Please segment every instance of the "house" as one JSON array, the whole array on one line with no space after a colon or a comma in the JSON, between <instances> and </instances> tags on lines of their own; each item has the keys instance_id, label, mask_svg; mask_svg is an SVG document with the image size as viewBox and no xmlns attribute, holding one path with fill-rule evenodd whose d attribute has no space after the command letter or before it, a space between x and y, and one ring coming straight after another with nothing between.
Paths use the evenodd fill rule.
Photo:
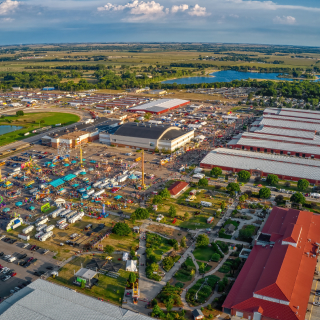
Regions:
<instances>
[{"instance_id":1,"label":"house","mask_svg":"<svg viewBox=\"0 0 320 320\"><path fill-rule=\"evenodd\" d=\"M137 269L137 260L127 260L126 263L126 271L135 272L139 271Z\"/></svg>"},{"instance_id":2,"label":"house","mask_svg":"<svg viewBox=\"0 0 320 320\"><path fill-rule=\"evenodd\" d=\"M187 182L183 181L175 181L168 189L172 197L176 197L180 195L182 192L186 190L186 188L190 185Z\"/></svg>"},{"instance_id":3,"label":"house","mask_svg":"<svg viewBox=\"0 0 320 320\"><path fill-rule=\"evenodd\" d=\"M194 318L194 320L199 320L204 318L204 316L201 310L200 309L196 309L192 311L192 314Z\"/></svg>"}]
</instances>

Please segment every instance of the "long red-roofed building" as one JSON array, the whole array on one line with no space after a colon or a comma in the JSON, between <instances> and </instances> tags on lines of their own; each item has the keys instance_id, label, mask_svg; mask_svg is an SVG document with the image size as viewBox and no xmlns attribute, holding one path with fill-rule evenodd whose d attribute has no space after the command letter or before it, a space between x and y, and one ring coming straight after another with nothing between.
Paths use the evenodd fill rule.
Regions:
<instances>
[{"instance_id":1,"label":"long red-roofed building","mask_svg":"<svg viewBox=\"0 0 320 320\"><path fill-rule=\"evenodd\" d=\"M168 190L173 197L175 197L182 193L189 185L187 182L183 181L175 181L168 189Z\"/></svg>"},{"instance_id":2,"label":"long red-roofed building","mask_svg":"<svg viewBox=\"0 0 320 320\"><path fill-rule=\"evenodd\" d=\"M223 305L224 312L229 314L247 319L256 320L301 320L305 318L311 288L317 263L318 247L320 240L320 215L316 215L311 212L274 207L242 269L226 299Z\"/></svg>"}]
</instances>

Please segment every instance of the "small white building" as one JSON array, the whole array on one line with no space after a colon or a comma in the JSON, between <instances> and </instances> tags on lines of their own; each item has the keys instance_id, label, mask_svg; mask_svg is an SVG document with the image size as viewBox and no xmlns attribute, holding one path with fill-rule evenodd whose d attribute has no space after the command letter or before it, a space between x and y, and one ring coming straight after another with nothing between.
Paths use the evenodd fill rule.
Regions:
<instances>
[{"instance_id":1,"label":"small white building","mask_svg":"<svg viewBox=\"0 0 320 320\"><path fill-rule=\"evenodd\" d=\"M128 252L124 252L123 255L122 259L123 261L127 261L129 257L129 256Z\"/></svg>"},{"instance_id":2,"label":"small white building","mask_svg":"<svg viewBox=\"0 0 320 320\"><path fill-rule=\"evenodd\" d=\"M135 272L139 271L137 269L137 260L127 260L126 263L126 271Z\"/></svg>"}]
</instances>

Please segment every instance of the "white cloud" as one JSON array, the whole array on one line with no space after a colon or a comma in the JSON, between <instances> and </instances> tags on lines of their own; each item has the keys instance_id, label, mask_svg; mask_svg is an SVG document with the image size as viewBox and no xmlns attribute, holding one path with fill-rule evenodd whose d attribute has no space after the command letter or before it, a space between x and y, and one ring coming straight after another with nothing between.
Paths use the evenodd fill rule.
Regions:
<instances>
[{"instance_id":1,"label":"white cloud","mask_svg":"<svg viewBox=\"0 0 320 320\"><path fill-rule=\"evenodd\" d=\"M285 16L279 17L281 16L277 16L273 19L274 23L281 24L286 24L291 25L296 23L296 18L291 16Z\"/></svg>"},{"instance_id":2,"label":"white cloud","mask_svg":"<svg viewBox=\"0 0 320 320\"><path fill-rule=\"evenodd\" d=\"M200 7L197 3L188 13L189 15L194 16L199 16L197 17L203 16L207 16L211 14L207 12L205 7Z\"/></svg>"},{"instance_id":3,"label":"white cloud","mask_svg":"<svg viewBox=\"0 0 320 320\"><path fill-rule=\"evenodd\" d=\"M171 11L172 13L176 13L180 11L184 12L185 11L189 9L189 6L187 4L183 4L178 6L176 5L172 6Z\"/></svg>"},{"instance_id":4,"label":"white cloud","mask_svg":"<svg viewBox=\"0 0 320 320\"><path fill-rule=\"evenodd\" d=\"M14 11L19 5L19 3L18 1L6 0L5 1L0 3L0 15L4 15L9 14L9 13Z\"/></svg>"},{"instance_id":5,"label":"white cloud","mask_svg":"<svg viewBox=\"0 0 320 320\"><path fill-rule=\"evenodd\" d=\"M168 8L164 10L164 6L154 1L146 1L148 2L135 0L124 5L115 5L108 3L102 7L98 7L98 11L120 11L129 10L129 14L133 16L123 19L121 20L132 21L153 20L161 17L170 12Z\"/></svg>"},{"instance_id":6,"label":"white cloud","mask_svg":"<svg viewBox=\"0 0 320 320\"><path fill-rule=\"evenodd\" d=\"M229 17L238 19L239 17L239 15L233 14L229 14Z\"/></svg>"},{"instance_id":7,"label":"white cloud","mask_svg":"<svg viewBox=\"0 0 320 320\"><path fill-rule=\"evenodd\" d=\"M276 3L272 1L266 1L246 0L224 0L227 2L240 5L246 9L251 9L268 10L272 10L285 9L294 10L315 11L320 11L320 8L315 7L311 7L296 5L281 5Z\"/></svg>"}]
</instances>

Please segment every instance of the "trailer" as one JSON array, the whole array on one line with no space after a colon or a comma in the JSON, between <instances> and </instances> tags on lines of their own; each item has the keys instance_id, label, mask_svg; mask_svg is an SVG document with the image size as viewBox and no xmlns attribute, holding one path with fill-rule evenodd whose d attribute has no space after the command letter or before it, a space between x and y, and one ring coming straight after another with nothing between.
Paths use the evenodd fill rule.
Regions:
<instances>
[{"instance_id":1,"label":"trailer","mask_svg":"<svg viewBox=\"0 0 320 320\"><path fill-rule=\"evenodd\" d=\"M92 189L88 191L87 194L89 196L95 193L95 191L96 190Z\"/></svg>"},{"instance_id":2,"label":"trailer","mask_svg":"<svg viewBox=\"0 0 320 320\"><path fill-rule=\"evenodd\" d=\"M109 184L109 181L105 182L101 184L100 184L98 188L101 189L102 189Z\"/></svg>"},{"instance_id":3,"label":"trailer","mask_svg":"<svg viewBox=\"0 0 320 320\"><path fill-rule=\"evenodd\" d=\"M63 218L64 217L70 212L73 210L70 209L68 209L64 211L59 214L59 216Z\"/></svg>"},{"instance_id":4,"label":"trailer","mask_svg":"<svg viewBox=\"0 0 320 320\"><path fill-rule=\"evenodd\" d=\"M84 215L84 212L81 212L76 215L70 218L68 221L70 224L73 223L74 223L79 220L81 220Z\"/></svg>"},{"instance_id":5,"label":"trailer","mask_svg":"<svg viewBox=\"0 0 320 320\"><path fill-rule=\"evenodd\" d=\"M53 233L54 232L50 231L46 233L39 238L40 241L45 241L49 238L52 237Z\"/></svg>"},{"instance_id":6,"label":"trailer","mask_svg":"<svg viewBox=\"0 0 320 320\"><path fill-rule=\"evenodd\" d=\"M22 230L22 234L26 235L27 234L33 230L35 228L33 227L35 226L31 225L27 227Z\"/></svg>"},{"instance_id":7,"label":"trailer","mask_svg":"<svg viewBox=\"0 0 320 320\"><path fill-rule=\"evenodd\" d=\"M39 231L37 232L41 231L47 227L47 226L48 225L44 224L39 226L36 228L36 231Z\"/></svg>"},{"instance_id":8,"label":"trailer","mask_svg":"<svg viewBox=\"0 0 320 320\"><path fill-rule=\"evenodd\" d=\"M40 226L40 225L44 224L49 220L48 217L45 217L45 218L36 223L36 227Z\"/></svg>"},{"instance_id":9,"label":"trailer","mask_svg":"<svg viewBox=\"0 0 320 320\"><path fill-rule=\"evenodd\" d=\"M53 230L55 227L54 225L50 225L48 226L43 230L46 232L46 233Z\"/></svg>"},{"instance_id":10,"label":"trailer","mask_svg":"<svg viewBox=\"0 0 320 320\"><path fill-rule=\"evenodd\" d=\"M38 239L45 233L42 231L41 231L39 232L36 234L35 233L35 238Z\"/></svg>"},{"instance_id":11,"label":"trailer","mask_svg":"<svg viewBox=\"0 0 320 320\"><path fill-rule=\"evenodd\" d=\"M26 234L19 234L18 237L19 238L23 240L28 241L30 240L30 235Z\"/></svg>"},{"instance_id":12,"label":"trailer","mask_svg":"<svg viewBox=\"0 0 320 320\"><path fill-rule=\"evenodd\" d=\"M66 215L65 216L66 219L68 220L69 219L77 213L76 211L72 211Z\"/></svg>"},{"instance_id":13,"label":"trailer","mask_svg":"<svg viewBox=\"0 0 320 320\"><path fill-rule=\"evenodd\" d=\"M93 189L94 188L98 187L101 183L104 183L102 181L98 181L92 184Z\"/></svg>"},{"instance_id":14,"label":"trailer","mask_svg":"<svg viewBox=\"0 0 320 320\"><path fill-rule=\"evenodd\" d=\"M68 227L68 223L64 222L66 223L63 223L59 225L59 229L66 229Z\"/></svg>"},{"instance_id":15,"label":"trailer","mask_svg":"<svg viewBox=\"0 0 320 320\"><path fill-rule=\"evenodd\" d=\"M105 189L103 189L99 191L92 195L93 198L97 197L104 193L105 191Z\"/></svg>"},{"instance_id":16,"label":"trailer","mask_svg":"<svg viewBox=\"0 0 320 320\"><path fill-rule=\"evenodd\" d=\"M123 182L127 180L128 176L129 175L123 175L118 177L118 182Z\"/></svg>"},{"instance_id":17,"label":"trailer","mask_svg":"<svg viewBox=\"0 0 320 320\"><path fill-rule=\"evenodd\" d=\"M62 224L66 223L66 218L64 218L60 219L58 222L57 220L56 226L58 227Z\"/></svg>"},{"instance_id":18,"label":"trailer","mask_svg":"<svg viewBox=\"0 0 320 320\"><path fill-rule=\"evenodd\" d=\"M58 217L59 214L65 210L64 208L60 208L54 211L50 214L52 218L54 218Z\"/></svg>"}]
</instances>

